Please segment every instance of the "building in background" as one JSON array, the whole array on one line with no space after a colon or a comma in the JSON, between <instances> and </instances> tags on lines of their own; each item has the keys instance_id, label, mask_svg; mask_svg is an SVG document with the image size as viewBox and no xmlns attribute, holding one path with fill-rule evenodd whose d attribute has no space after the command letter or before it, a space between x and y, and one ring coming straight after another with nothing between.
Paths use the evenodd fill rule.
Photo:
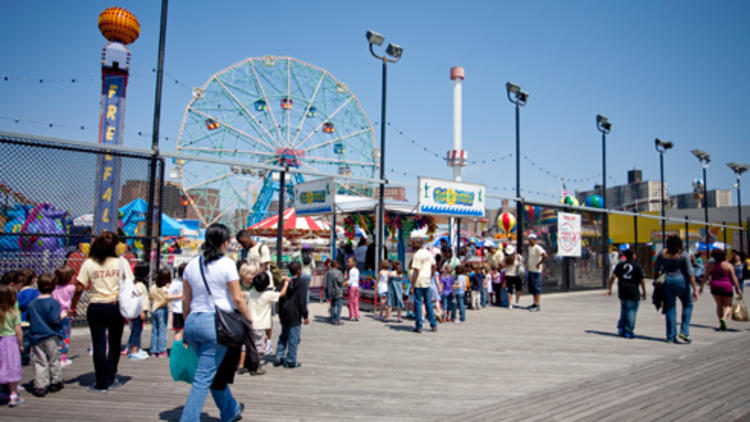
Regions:
<instances>
[{"instance_id":1,"label":"building in background","mask_svg":"<svg viewBox=\"0 0 750 422\"><path fill-rule=\"evenodd\" d=\"M732 196L733 192L730 190L707 190L706 197L708 208L728 207L732 207ZM696 199L693 192L671 196L670 199L675 208L680 209L685 209L702 208L702 200Z\"/></svg>"},{"instance_id":2,"label":"building in background","mask_svg":"<svg viewBox=\"0 0 750 422\"><path fill-rule=\"evenodd\" d=\"M401 186L385 186L384 191L384 200L401 201L406 201L406 189ZM379 195L379 186L374 189L373 197L378 199Z\"/></svg>"},{"instance_id":3,"label":"building in background","mask_svg":"<svg viewBox=\"0 0 750 422\"><path fill-rule=\"evenodd\" d=\"M641 212L651 211L656 212L661 210L661 185L660 181L642 181L642 170L634 169L627 172L628 180L628 184L615 186L607 188L605 202L606 207L612 209ZM583 204L589 195L601 195L601 189L600 185L595 185L593 190L576 192L577 199ZM665 197L665 209L670 208L669 197ZM665 181L665 191L667 185Z\"/></svg>"},{"instance_id":4,"label":"building in background","mask_svg":"<svg viewBox=\"0 0 750 422\"><path fill-rule=\"evenodd\" d=\"M163 196L160 196L159 187L157 184L155 195L156 206L158 207L160 198L163 202L163 206L161 207L161 211L173 218L186 218L187 205L182 196L180 184L173 182L165 182ZM148 201L148 191L149 185L147 181L139 180L127 180L122 188L119 204L120 208L138 198Z\"/></svg>"}]
</instances>

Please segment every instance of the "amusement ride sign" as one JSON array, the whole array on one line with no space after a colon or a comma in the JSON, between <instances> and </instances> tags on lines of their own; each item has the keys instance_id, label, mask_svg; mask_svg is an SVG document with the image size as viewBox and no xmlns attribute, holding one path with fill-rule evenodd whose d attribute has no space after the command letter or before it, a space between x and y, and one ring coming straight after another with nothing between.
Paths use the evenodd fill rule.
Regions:
<instances>
[{"instance_id":1,"label":"amusement ride sign","mask_svg":"<svg viewBox=\"0 0 750 422\"><path fill-rule=\"evenodd\" d=\"M418 186L418 213L422 214L458 217L484 217L486 202L486 186L482 185L419 177Z\"/></svg>"},{"instance_id":2,"label":"amusement ride sign","mask_svg":"<svg viewBox=\"0 0 750 422\"><path fill-rule=\"evenodd\" d=\"M558 212L558 256L569 257L581 257L581 241L582 237L581 224L581 216L577 214L573 214Z\"/></svg>"},{"instance_id":3,"label":"amusement ride sign","mask_svg":"<svg viewBox=\"0 0 750 422\"><path fill-rule=\"evenodd\" d=\"M294 197L295 211L297 216L312 215L330 214L334 212L334 201L335 191L333 178L324 178L294 185Z\"/></svg>"}]
</instances>

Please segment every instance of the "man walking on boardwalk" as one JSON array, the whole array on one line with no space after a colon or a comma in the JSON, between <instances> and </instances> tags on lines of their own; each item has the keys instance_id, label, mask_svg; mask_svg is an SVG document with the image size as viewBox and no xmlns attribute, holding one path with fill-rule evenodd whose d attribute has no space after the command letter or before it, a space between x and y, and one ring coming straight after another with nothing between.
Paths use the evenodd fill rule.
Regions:
<instances>
[{"instance_id":1,"label":"man walking on boardwalk","mask_svg":"<svg viewBox=\"0 0 750 422\"><path fill-rule=\"evenodd\" d=\"M416 317L416 325L413 331L416 333L422 333L422 305L424 304L432 331L437 332L437 323L430 300L430 284L431 278L436 269L436 263L434 257L427 249L423 247L424 242L422 238L418 238L413 241L414 246L417 250L412 259L411 271L412 293L414 298L414 302Z\"/></svg>"},{"instance_id":2,"label":"man walking on boardwalk","mask_svg":"<svg viewBox=\"0 0 750 422\"><path fill-rule=\"evenodd\" d=\"M537 235L533 233L528 236L529 241L528 256L527 262L528 285L529 291L533 296L533 303L529 309L531 312L538 312L540 309L540 297L542 290L542 279L543 263L547 256L546 252L541 246L537 244Z\"/></svg>"}]
</instances>

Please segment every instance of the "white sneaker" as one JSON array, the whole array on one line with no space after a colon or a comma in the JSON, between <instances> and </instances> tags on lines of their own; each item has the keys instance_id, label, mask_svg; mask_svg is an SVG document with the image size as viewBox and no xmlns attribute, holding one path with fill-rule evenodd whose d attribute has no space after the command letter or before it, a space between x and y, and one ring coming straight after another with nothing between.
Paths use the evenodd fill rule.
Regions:
<instances>
[{"instance_id":1,"label":"white sneaker","mask_svg":"<svg viewBox=\"0 0 750 422\"><path fill-rule=\"evenodd\" d=\"M269 342L266 347L264 351L262 352L263 356L269 356L273 354L271 343Z\"/></svg>"},{"instance_id":2,"label":"white sneaker","mask_svg":"<svg viewBox=\"0 0 750 422\"><path fill-rule=\"evenodd\" d=\"M61 366L64 367L62 368L70 366L73 363L71 362L73 361L65 359L67 360L61 362Z\"/></svg>"}]
</instances>

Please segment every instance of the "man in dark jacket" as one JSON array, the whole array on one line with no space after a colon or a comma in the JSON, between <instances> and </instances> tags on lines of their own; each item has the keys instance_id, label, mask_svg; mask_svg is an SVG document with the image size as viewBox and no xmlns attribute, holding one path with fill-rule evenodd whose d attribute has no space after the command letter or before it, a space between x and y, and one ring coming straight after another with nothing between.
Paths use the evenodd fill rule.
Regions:
<instances>
[{"instance_id":1,"label":"man in dark jacket","mask_svg":"<svg viewBox=\"0 0 750 422\"><path fill-rule=\"evenodd\" d=\"M339 268L339 264L338 261L331 261L330 263L331 269L326 273L325 280L325 292L326 296L330 301L330 322L334 325L341 325L340 317L342 308L344 275Z\"/></svg>"},{"instance_id":2,"label":"man in dark jacket","mask_svg":"<svg viewBox=\"0 0 750 422\"><path fill-rule=\"evenodd\" d=\"M308 286L301 278L301 264L298 262L292 262L289 266L289 270L293 278L285 296L281 297L279 301L279 316L282 326L282 331L279 337L277 347L276 359L273 365L277 367L283 365L287 368L294 368L302 366L297 360L297 348L300 341L301 331L301 325L304 318L304 325L309 324L306 296Z\"/></svg>"}]
</instances>

